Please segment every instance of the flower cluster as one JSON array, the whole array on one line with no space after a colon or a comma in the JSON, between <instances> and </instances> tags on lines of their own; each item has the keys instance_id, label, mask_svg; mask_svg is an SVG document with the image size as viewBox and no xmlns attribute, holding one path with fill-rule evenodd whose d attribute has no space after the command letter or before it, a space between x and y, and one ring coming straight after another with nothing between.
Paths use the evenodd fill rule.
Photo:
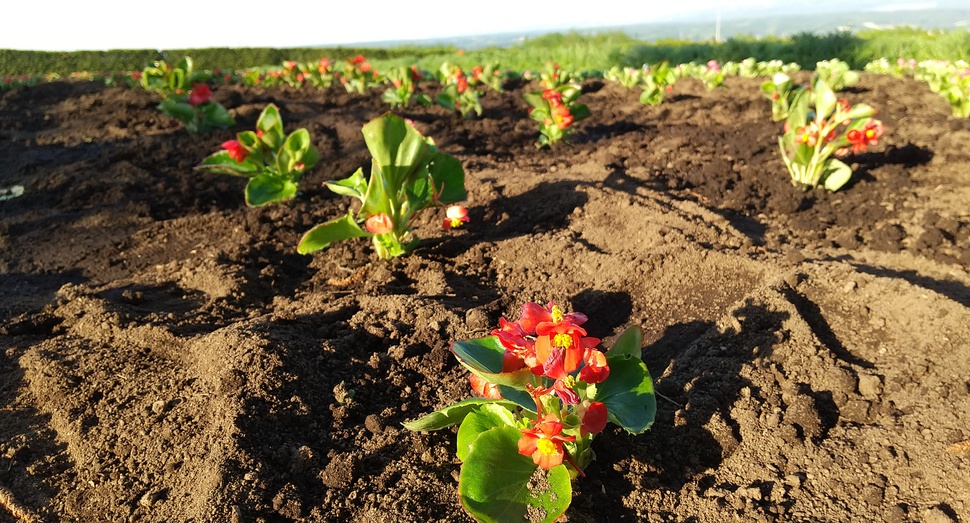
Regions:
<instances>
[{"instance_id":1,"label":"flower cluster","mask_svg":"<svg viewBox=\"0 0 970 523\"><path fill-rule=\"evenodd\" d=\"M578 312L567 313L552 301L544 306L534 302L522 305L519 318L513 322L500 318L499 327L483 338L454 342L450 348L463 366L471 372L470 383L478 397L466 399L403 425L411 430L437 430L459 423L457 453L462 465L459 480L459 498L466 511L480 521L517 521L538 509L548 516L544 521L554 521L567 509L571 499L571 480L584 475L583 470L594 458L591 442L611 422L633 434L641 433L652 425L656 410L652 379L641 357L643 332L632 326L618 336L609 352L599 350L600 340L589 335L584 327L588 316ZM548 494L537 498L530 486L538 473L548 485Z\"/></svg>"},{"instance_id":2,"label":"flower cluster","mask_svg":"<svg viewBox=\"0 0 970 523\"><path fill-rule=\"evenodd\" d=\"M380 74L366 59L362 54L355 57L346 59L344 65L342 74L339 75L339 81L348 93L352 93L363 94L368 89L380 83Z\"/></svg>"},{"instance_id":3,"label":"flower cluster","mask_svg":"<svg viewBox=\"0 0 970 523\"><path fill-rule=\"evenodd\" d=\"M884 132L883 123L871 117L876 111L864 103L851 106L846 99L837 99L832 88L822 79L816 78L812 89L801 88L791 89L785 76L762 86L766 96L772 95L773 113L775 117L784 115L784 134L778 139L783 160L791 175L793 184L814 187L822 184L832 192L843 186L851 178L852 172L850 167L836 158L863 152L871 145L876 145Z\"/></svg>"},{"instance_id":4,"label":"flower cluster","mask_svg":"<svg viewBox=\"0 0 970 523\"><path fill-rule=\"evenodd\" d=\"M606 426L607 408L602 402L592 402L584 397L587 384L601 383L609 376L610 371L605 354L597 349L600 339L586 336L587 332L580 326L588 320L585 315L577 312L565 314L559 306L551 302L544 307L536 303L526 303L522 308L520 319L514 323L501 318L499 328L492 331L505 349L502 371L511 373L526 367L536 378L536 384L528 386L527 390L535 402L538 417L531 429L523 429L519 445L520 453L531 456L535 464L547 469L561 464L565 455L562 442L575 441L575 436L561 436L564 426L563 419L579 420L579 427L565 426L573 432L578 431L582 436L599 433ZM485 390L486 397L501 398L497 390ZM479 391L480 381L471 380L473 390ZM558 398L559 404L551 399L550 395Z\"/></svg>"},{"instance_id":5,"label":"flower cluster","mask_svg":"<svg viewBox=\"0 0 970 523\"><path fill-rule=\"evenodd\" d=\"M550 146L568 138L572 131L572 124L591 115L587 106L575 102L581 94L580 86L572 84L567 84L556 88L546 88L541 91L524 94L526 101L530 104L529 115L533 120L539 122L540 137L537 143L537 147Z\"/></svg>"}]
</instances>

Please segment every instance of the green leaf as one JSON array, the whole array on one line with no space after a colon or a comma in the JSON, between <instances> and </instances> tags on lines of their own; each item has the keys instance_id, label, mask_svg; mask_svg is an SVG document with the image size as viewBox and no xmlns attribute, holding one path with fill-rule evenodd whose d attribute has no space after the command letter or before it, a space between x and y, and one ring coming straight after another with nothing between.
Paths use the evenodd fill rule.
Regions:
<instances>
[{"instance_id":1,"label":"green leaf","mask_svg":"<svg viewBox=\"0 0 970 523\"><path fill-rule=\"evenodd\" d=\"M260 174L250 179L245 190L246 204L252 207L257 207L272 203L288 200L294 197L297 191L297 186L290 180L269 174Z\"/></svg>"},{"instance_id":2,"label":"green leaf","mask_svg":"<svg viewBox=\"0 0 970 523\"><path fill-rule=\"evenodd\" d=\"M248 157L242 162L238 162L234 159L230 157L228 151L223 150L212 154L204 159L195 169L196 170L213 172L238 176L251 177L260 172L261 167L255 163Z\"/></svg>"},{"instance_id":3,"label":"green leaf","mask_svg":"<svg viewBox=\"0 0 970 523\"><path fill-rule=\"evenodd\" d=\"M606 354L608 361L621 358L626 359L634 358L641 359L643 339L643 330L636 326L631 326L624 330L616 340L612 348Z\"/></svg>"},{"instance_id":4,"label":"green leaf","mask_svg":"<svg viewBox=\"0 0 970 523\"><path fill-rule=\"evenodd\" d=\"M493 404L484 404L469 412L460 425L457 436L457 457L464 462L471 448L472 443L478 438L480 434L494 427L515 426L515 419L510 410L500 405L492 403Z\"/></svg>"},{"instance_id":5,"label":"green leaf","mask_svg":"<svg viewBox=\"0 0 970 523\"><path fill-rule=\"evenodd\" d=\"M464 183L465 175L461 162L457 159L444 153L436 152L432 157L428 167L435 189L438 193L438 201L445 204L450 204L465 200L467 196Z\"/></svg>"},{"instance_id":6,"label":"green leaf","mask_svg":"<svg viewBox=\"0 0 970 523\"><path fill-rule=\"evenodd\" d=\"M616 358L608 359L610 371L608 378L596 386L595 395L591 400L603 402L607 407L611 421L633 434L640 434L652 425L656 414L656 402L652 380L646 365L638 358Z\"/></svg>"},{"instance_id":7,"label":"green leaf","mask_svg":"<svg viewBox=\"0 0 970 523\"><path fill-rule=\"evenodd\" d=\"M205 122L208 126L218 128L228 128L236 123L226 108L219 104L214 102L209 102L200 106L202 108Z\"/></svg>"},{"instance_id":8,"label":"green leaf","mask_svg":"<svg viewBox=\"0 0 970 523\"><path fill-rule=\"evenodd\" d=\"M290 173L296 170L301 171L308 168L305 164L303 169L296 169L296 164L302 162L307 151L311 149L309 132L302 128L295 131L288 136L278 154L277 159L277 169L282 173Z\"/></svg>"},{"instance_id":9,"label":"green leaf","mask_svg":"<svg viewBox=\"0 0 970 523\"><path fill-rule=\"evenodd\" d=\"M874 109L866 104L860 103L852 106L846 116L846 120L853 120L870 117L876 113Z\"/></svg>"},{"instance_id":10,"label":"green leaf","mask_svg":"<svg viewBox=\"0 0 970 523\"><path fill-rule=\"evenodd\" d=\"M481 433L473 443L461 468L458 491L462 507L478 521L485 523L503 523L511 521L523 521L551 523L557 520L570 505L572 494L569 473L565 465L560 465L548 471L544 471L533 464L532 459L518 453L518 443L521 433L513 426L496 427Z\"/></svg>"},{"instance_id":11,"label":"green leaf","mask_svg":"<svg viewBox=\"0 0 970 523\"><path fill-rule=\"evenodd\" d=\"M185 123L194 119L196 114L195 108L190 105L185 101L185 97L180 95L175 95L162 101L158 107L162 112Z\"/></svg>"},{"instance_id":12,"label":"green leaf","mask_svg":"<svg viewBox=\"0 0 970 523\"><path fill-rule=\"evenodd\" d=\"M574 104L571 109L571 113L573 116L575 121L579 121L587 118L591 116L591 112L587 105L581 104Z\"/></svg>"},{"instance_id":13,"label":"green leaf","mask_svg":"<svg viewBox=\"0 0 970 523\"><path fill-rule=\"evenodd\" d=\"M354 197L363 201L367 187L367 183L363 175L363 169L359 168L353 175L345 179L337 181L330 181L324 183L332 192L340 195Z\"/></svg>"},{"instance_id":14,"label":"green leaf","mask_svg":"<svg viewBox=\"0 0 970 523\"><path fill-rule=\"evenodd\" d=\"M462 363L477 371L490 374L497 374L502 372L505 349L497 336L489 336L481 338L453 342L451 349Z\"/></svg>"},{"instance_id":15,"label":"green leaf","mask_svg":"<svg viewBox=\"0 0 970 523\"><path fill-rule=\"evenodd\" d=\"M357 237L367 237L373 235L361 229L350 212L343 217L315 226L302 237L296 251L301 254L309 254L323 249L334 242Z\"/></svg>"},{"instance_id":16,"label":"green leaf","mask_svg":"<svg viewBox=\"0 0 970 523\"><path fill-rule=\"evenodd\" d=\"M818 79L815 83L814 87L815 93L815 106L816 114L824 119L829 117L834 110L837 103L837 98L833 90L824 80Z\"/></svg>"},{"instance_id":17,"label":"green leaf","mask_svg":"<svg viewBox=\"0 0 970 523\"><path fill-rule=\"evenodd\" d=\"M829 160L823 175L824 187L828 190L834 192L843 186L851 179L852 171L849 166L835 158Z\"/></svg>"},{"instance_id":18,"label":"green leaf","mask_svg":"<svg viewBox=\"0 0 970 523\"><path fill-rule=\"evenodd\" d=\"M261 139L267 146L270 150L277 150L283 141L284 135L282 120L277 107L273 104L269 104L262 112L257 122L256 129L263 132Z\"/></svg>"},{"instance_id":19,"label":"green leaf","mask_svg":"<svg viewBox=\"0 0 970 523\"><path fill-rule=\"evenodd\" d=\"M525 368L512 372L502 372L505 349L496 336L487 336L487 337L468 340L457 341L452 344L452 350L463 366L491 383L508 386L523 390L526 384L532 381L533 375L529 369Z\"/></svg>"},{"instance_id":20,"label":"green leaf","mask_svg":"<svg viewBox=\"0 0 970 523\"><path fill-rule=\"evenodd\" d=\"M470 412L484 405L495 404L510 410L514 409L517 405L509 401L480 398L469 398L436 411L410 422L403 423L404 428L414 431L432 431L437 430L461 423Z\"/></svg>"},{"instance_id":21,"label":"green leaf","mask_svg":"<svg viewBox=\"0 0 970 523\"><path fill-rule=\"evenodd\" d=\"M401 118L391 113L386 113L380 117L373 120L364 126L362 130L367 147L386 180L388 187L388 192L395 193L407 182L410 174L427 152L428 146L423 136L411 125Z\"/></svg>"}]
</instances>

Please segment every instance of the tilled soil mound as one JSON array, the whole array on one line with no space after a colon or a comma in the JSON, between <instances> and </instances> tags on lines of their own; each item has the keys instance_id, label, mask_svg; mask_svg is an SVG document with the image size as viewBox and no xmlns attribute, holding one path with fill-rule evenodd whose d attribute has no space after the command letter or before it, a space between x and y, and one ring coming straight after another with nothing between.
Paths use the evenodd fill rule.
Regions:
<instances>
[{"instance_id":1,"label":"tilled soil mound","mask_svg":"<svg viewBox=\"0 0 970 523\"><path fill-rule=\"evenodd\" d=\"M293 202L261 209L245 208L242 179L195 172L191 168L235 134L229 130L193 137L158 112L150 92L84 83L49 83L0 95L0 187L24 185L24 195L0 203L0 521L358 521L395 522L470 521L457 504L455 432L411 433L400 424L470 395L466 374L449 351L449 342L484 335L528 301L553 301L590 316L586 328L607 345L629 324L646 330L644 357L661 395L654 427L635 438L611 426L593 442L597 458L575 485L568 521L970 521L970 138L970 122L951 118L946 101L912 80L864 74L846 98L875 106L888 131L879 145L849 160L858 174L836 194L793 188L777 151L777 132L756 80L729 77L724 88L708 92L694 80L681 80L661 107L642 106L635 91L593 79L583 86L593 117L579 123L572 144L552 150L535 150L536 129L521 95L534 84L486 94L482 118L464 120L438 106L399 111L466 167L471 223L456 232L441 231L441 213L428 212L419 225L422 247L391 263L378 260L366 240L345 241L308 257L296 254L296 242L309 227L345 213L352 202L321 186L370 163L359 129L386 110L377 90L362 96L314 89L219 87L214 96L237 117L237 130L251 128L265 104L279 105L287 131L306 127L321 157Z\"/></svg>"}]
</instances>

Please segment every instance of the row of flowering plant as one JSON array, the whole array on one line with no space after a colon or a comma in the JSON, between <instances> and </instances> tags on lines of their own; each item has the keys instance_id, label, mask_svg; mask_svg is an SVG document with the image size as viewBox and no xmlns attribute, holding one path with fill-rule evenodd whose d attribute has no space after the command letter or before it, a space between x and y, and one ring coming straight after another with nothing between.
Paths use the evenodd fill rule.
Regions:
<instances>
[{"instance_id":1,"label":"row of flowering plant","mask_svg":"<svg viewBox=\"0 0 970 523\"><path fill-rule=\"evenodd\" d=\"M860 78L857 72L851 70L849 64L837 58L829 60L817 61L814 76L823 80L835 91L838 92L843 90L858 83Z\"/></svg>"},{"instance_id":2,"label":"row of flowering plant","mask_svg":"<svg viewBox=\"0 0 970 523\"><path fill-rule=\"evenodd\" d=\"M633 434L643 433L654 421L656 406L652 379L641 357L642 331L637 327L626 328L608 352L599 350L600 340L589 336L583 326L588 317L578 312L567 313L554 304L525 303L516 322L500 319L500 327L487 337L452 343L451 350L470 374L471 389L478 395L404 424L411 431L431 431L457 425L457 454L461 464L458 491L461 506L478 521L493 522L516 521L555 522L571 504L573 479L582 475L595 456L590 443L611 422Z\"/></svg>"},{"instance_id":3,"label":"row of flowering plant","mask_svg":"<svg viewBox=\"0 0 970 523\"><path fill-rule=\"evenodd\" d=\"M484 85L493 91L500 92L504 91L503 84L506 78L506 74L500 68L500 63L495 61L472 67L471 76L469 80L471 86Z\"/></svg>"},{"instance_id":4,"label":"row of flowering plant","mask_svg":"<svg viewBox=\"0 0 970 523\"><path fill-rule=\"evenodd\" d=\"M834 90L823 80L817 77L812 88L801 88L796 90L784 124L785 132L778 140L781 154L794 184L811 188L821 185L831 191L838 190L850 180L853 171L848 165L836 158L863 152L871 145L875 145L884 132L884 126L880 121L872 118L876 111L865 103L852 106L844 99L837 99Z\"/></svg>"},{"instance_id":5,"label":"row of flowering plant","mask_svg":"<svg viewBox=\"0 0 970 523\"><path fill-rule=\"evenodd\" d=\"M224 142L221 150L207 157L197 166L197 170L245 177L249 179L245 189L245 200L248 206L255 207L291 199L296 195L299 181L305 171L315 165L318 160L318 153L311 145L309 132L302 127L286 136L278 108L271 103L262 112L257 122L255 131L244 131L237 134L235 139Z\"/></svg>"},{"instance_id":6,"label":"row of flowering plant","mask_svg":"<svg viewBox=\"0 0 970 523\"><path fill-rule=\"evenodd\" d=\"M645 72L645 68L638 68L614 66L603 72L604 79L609 81L618 83L626 88L631 89L640 85L643 80Z\"/></svg>"},{"instance_id":7,"label":"row of flowering plant","mask_svg":"<svg viewBox=\"0 0 970 523\"><path fill-rule=\"evenodd\" d=\"M444 62L436 75L443 87L435 99L437 104L450 110L459 112L463 117L468 118L474 112L476 116L481 116L483 110L480 99L484 93L475 88L476 83L470 82L468 77L460 67Z\"/></svg>"},{"instance_id":8,"label":"row of flowering plant","mask_svg":"<svg viewBox=\"0 0 970 523\"><path fill-rule=\"evenodd\" d=\"M326 182L326 186L335 193L356 198L362 203L359 210L314 227L303 236L298 246L298 253L308 254L325 248L334 242L359 237L371 238L376 252L381 259L388 259L409 253L418 245L419 239L412 231L412 223L418 213L426 209L456 203L465 199L464 172L460 161L449 155L438 151L432 139L422 136L411 123L391 113L387 113L366 124L362 130L366 145L372 156L370 178L365 178L362 168L344 180ZM445 221L445 228L460 226L468 218L461 208L451 209Z\"/></svg>"},{"instance_id":9,"label":"row of flowering plant","mask_svg":"<svg viewBox=\"0 0 970 523\"><path fill-rule=\"evenodd\" d=\"M711 91L723 85L725 74L717 60L711 60L703 65L692 62L678 65L674 68L675 75L679 78L689 77L696 78L702 82L707 90Z\"/></svg>"},{"instance_id":10,"label":"row of flowering plant","mask_svg":"<svg viewBox=\"0 0 970 523\"><path fill-rule=\"evenodd\" d=\"M402 66L388 70L385 74L385 78L389 82L390 86L382 95L382 100L390 105L391 109L395 109L408 107L411 101L415 96L415 83L419 81L423 78L423 73L413 64L410 68ZM422 105L431 105L432 101L427 95L421 94L417 94L417 101Z\"/></svg>"},{"instance_id":11,"label":"row of flowering plant","mask_svg":"<svg viewBox=\"0 0 970 523\"><path fill-rule=\"evenodd\" d=\"M575 84L565 84L554 88L547 88L541 91L526 93L524 97L530 106L529 114L531 118L539 123L540 136L535 146L539 147L552 146L567 139L574 130L573 124L590 116L591 112L587 106L577 102L582 91L580 86Z\"/></svg>"},{"instance_id":12,"label":"row of flowering plant","mask_svg":"<svg viewBox=\"0 0 970 523\"><path fill-rule=\"evenodd\" d=\"M642 91L640 97L640 102L646 105L657 106L662 103L667 92L671 91L676 80L676 75L674 71L667 62L661 62L650 67L646 72L641 83Z\"/></svg>"},{"instance_id":13,"label":"row of flowering plant","mask_svg":"<svg viewBox=\"0 0 970 523\"><path fill-rule=\"evenodd\" d=\"M201 71L194 71L191 58L185 57L177 65L172 66L161 60L143 70L140 80L141 85L147 90L156 92L165 97L158 107L161 112L180 121L189 133L207 132L213 129L230 127L235 123L233 118L222 105L212 100L212 91L208 83L209 73Z\"/></svg>"},{"instance_id":14,"label":"row of flowering plant","mask_svg":"<svg viewBox=\"0 0 970 523\"><path fill-rule=\"evenodd\" d=\"M337 73L339 81L348 93L364 94L368 89L380 85L383 81L380 74L362 54L352 58L347 58L344 62L342 73Z\"/></svg>"}]
</instances>

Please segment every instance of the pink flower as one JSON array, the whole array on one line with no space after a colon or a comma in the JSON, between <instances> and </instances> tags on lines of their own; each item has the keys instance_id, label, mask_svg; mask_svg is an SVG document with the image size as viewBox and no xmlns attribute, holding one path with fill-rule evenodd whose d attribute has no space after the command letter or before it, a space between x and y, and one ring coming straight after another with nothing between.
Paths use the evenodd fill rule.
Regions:
<instances>
[{"instance_id":1,"label":"pink flower","mask_svg":"<svg viewBox=\"0 0 970 523\"><path fill-rule=\"evenodd\" d=\"M393 231L393 223L389 215L388 216L385 212L370 216L365 222L365 226L366 230L375 235L387 234Z\"/></svg>"},{"instance_id":2,"label":"pink flower","mask_svg":"<svg viewBox=\"0 0 970 523\"><path fill-rule=\"evenodd\" d=\"M446 213L446 217L443 223L443 228L447 230L460 227L463 223L467 223L470 221L468 214L467 209L458 205L452 205L447 208Z\"/></svg>"},{"instance_id":3,"label":"pink flower","mask_svg":"<svg viewBox=\"0 0 970 523\"><path fill-rule=\"evenodd\" d=\"M192 107L195 107L210 100L212 93L208 85L203 83L194 83L190 92L188 102Z\"/></svg>"}]
</instances>

